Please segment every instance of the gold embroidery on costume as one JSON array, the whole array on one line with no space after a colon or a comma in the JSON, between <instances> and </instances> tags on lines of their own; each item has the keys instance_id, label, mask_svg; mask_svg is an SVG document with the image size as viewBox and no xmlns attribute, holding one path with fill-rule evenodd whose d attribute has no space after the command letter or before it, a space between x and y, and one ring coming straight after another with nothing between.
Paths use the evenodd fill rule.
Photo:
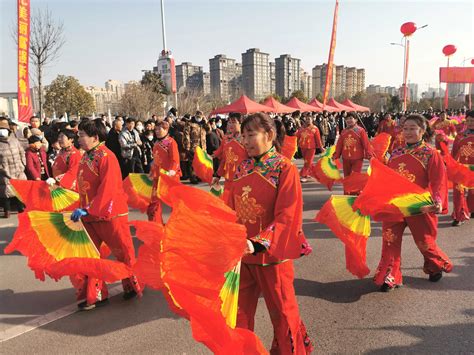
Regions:
<instances>
[{"instance_id":1,"label":"gold embroidery on costume","mask_svg":"<svg viewBox=\"0 0 474 355\"><path fill-rule=\"evenodd\" d=\"M389 246L392 243L396 241L397 237L393 232L391 228L387 228L387 229L383 231L382 236L383 240L385 240Z\"/></svg>"},{"instance_id":2,"label":"gold embroidery on costume","mask_svg":"<svg viewBox=\"0 0 474 355\"><path fill-rule=\"evenodd\" d=\"M347 138L344 139L344 150L348 151L348 156L351 157L351 148L354 153L356 150L356 145L357 141L353 136L349 134Z\"/></svg>"},{"instance_id":3,"label":"gold embroidery on costume","mask_svg":"<svg viewBox=\"0 0 474 355\"><path fill-rule=\"evenodd\" d=\"M239 159L238 155L234 153L232 147L228 147L230 148L225 150L225 169L226 173L233 174L236 165ZM228 177L231 178L231 176Z\"/></svg>"},{"instance_id":4,"label":"gold embroidery on costume","mask_svg":"<svg viewBox=\"0 0 474 355\"><path fill-rule=\"evenodd\" d=\"M77 182L78 184L78 191L80 195L84 196L85 202L87 206L89 202L88 200L87 193L87 192L90 188L90 184L89 182L84 180L83 175L83 169L80 169L78 176Z\"/></svg>"},{"instance_id":5,"label":"gold embroidery on costume","mask_svg":"<svg viewBox=\"0 0 474 355\"><path fill-rule=\"evenodd\" d=\"M406 165L405 163L399 163L398 166L397 172L401 175L407 179L411 182L414 182L416 178L415 175L410 173L409 170L405 169Z\"/></svg>"},{"instance_id":6,"label":"gold embroidery on costume","mask_svg":"<svg viewBox=\"0 0 474 355\"><path fill-rule=\"evenodd\" d=\"M257 222L257 218L262 217L265 211L261 205L257 203L255 198L249 197L249 193L253 190L250 186L245 186L242 190L242 196L236 196L236 211L239 221L244 224L247 223L254 224Z\"/></svg>"},{"instance_id":7,"label":"gold embroidery on costume","mask_svg":"<svg viewBox=\"0 0 474 355\"><path fill-rule=\"evenodd\" d=\"M460 156L463 157L469 158L470 157L474 157L474 148L472 144L472 142L468 142L467 145L463 145L460 150Z\"/></svg>"}]
</instances>

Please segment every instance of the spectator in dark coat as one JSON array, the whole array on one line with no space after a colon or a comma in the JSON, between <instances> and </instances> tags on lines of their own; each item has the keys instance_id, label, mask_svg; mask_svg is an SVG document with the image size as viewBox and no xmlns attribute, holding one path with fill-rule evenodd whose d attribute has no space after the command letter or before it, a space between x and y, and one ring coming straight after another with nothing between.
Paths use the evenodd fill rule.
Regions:
<instances>
[{"instance_id":1,"label":"spectator in dark coat","mask_svg":"<svg viewBox=\"0 0 474 355\"><path fill-rule=\"evenodd\" d=\"M119 141L119 136L122 130L123 122L116 118L113 122L112 127L107 136L106 143L106 147L112 151L116 157L119 163L122 175L123 180L127 175L126 168L124 164L124 160L121 153L121 147Z\"/></svg>"}]
</instances>

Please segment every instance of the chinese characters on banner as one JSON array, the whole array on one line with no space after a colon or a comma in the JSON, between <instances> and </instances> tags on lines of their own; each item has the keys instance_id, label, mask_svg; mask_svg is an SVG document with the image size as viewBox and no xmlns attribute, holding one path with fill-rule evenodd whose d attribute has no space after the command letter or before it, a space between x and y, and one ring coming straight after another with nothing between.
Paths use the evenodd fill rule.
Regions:
<instances>
[{"instance_id":1,"label":"chinese characters on banner","mask_svg":"<svg viewBox=\"0 0 474 355\"><path fill-rule=\"evenodd\" d=\"M326 78L323 96L323 109L324 109L327 101L330 87L331 87L332 81L333 63L336 44L337 25L338 15L338 10L339 4L338 0L336 2L334 13L332 33L329 53L327 69L326 74Z\"/></svg>"},{"instance_id":2,"label":"chinese characters on banner","mask_svg":"<svg viewBox=\"0 0 474 355\"><path fill-rule=\"evenodd\" d=\"M27 122L33 114L32 103L30 94L29 79L29 73L28 69L29 65L30 25L30 0L18 0L17 5L18 3L18 117L19 121Z\"/></svg>"}]
</instances>

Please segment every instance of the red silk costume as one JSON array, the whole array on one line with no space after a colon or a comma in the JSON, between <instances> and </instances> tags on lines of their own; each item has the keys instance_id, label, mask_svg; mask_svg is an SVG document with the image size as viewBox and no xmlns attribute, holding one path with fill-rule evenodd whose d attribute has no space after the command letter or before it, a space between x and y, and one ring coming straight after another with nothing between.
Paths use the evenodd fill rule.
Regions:
<instances>
[{"instance_id":1,"label":"red silk costume","mask_svg":"<svg viewBox=\"0 0 474 355\"><path fill-rule=\"evenodd\" d=\"M163 224L162 215L162 208L161 201L156 194L158 186L160 171L162 169L168 172L171 170L176 173L172 178L178 181L181 175L179 153L177 143L173 138L166 136L166 137L156 142L153 148L153 163L150 174L153 179L152 198L151 203L148 209L147 213L149 221L154 221Z\"/></svg>"},{"instance_id":2,"label":"red silk costume","mask_svg":"<svg viewBox=\"0 0 474 355\"><path fill-rule=\"evenodd\" d=\"M443 120L437 119L432 126L433 131L441 131L445 134L444 135L440 134L436 134L435 137L435 146L439 151L440 147L439 142L444 141L449 142L445 139L449 136L455 136L457 132L456 131L456 125L451 122L451 120L445 119Z\"/></svg>"},{"instance_id":3,"label":"red silk costume","mask_svg":"<svg viewBox=\"0 0 474 355\"><path fill-rule=\"evenodd\" d=\"M381 259L374 277L374 282L378 285L386 283L391 287L402 284L401 261L401 251L402 237L405 227L409 227L417 246L424 258L424 272L428 274L435 274L442 271L451 272L452 264L448 257L438 246L436 242L438 217L434 214L420 214L404 218L403 222L383 222L382 227L383 242ZM397 149L393 153L387 165L412 182L430 191L434 201L442 204L444 210L447 206L447 177L445 167L441 156L435 149L423 142Z\"/></svg>"},{"instance_id":4,"label":"red silk costume","mask_svg":"<svg viewBox=\"0 0 474 355\"><path fill-rule=\"evenodd\" d=\"M120 167L115 155L102 143L84 154L79 164L77 182L81 208L86 209L89 214L81 219L93 242L99 250L102 243L107 245L117 260L131 267L135 262L135 252L128 224L128 213L127 198L123 190ZM108 294L105 282L94 278L78 278L72 281L77 290L78 300L86 298L88 305L96 302L107 298ZM140 296L141 292L136 278L132 277L121 281L125 292L136 291Z\"/></svg>"},{"instance_id":5,"label":"red silk costume","mask_svg":"<svg viewBox=\"0 0 474 355\"><path fill-rule=\"evenodd\" d=\"M392 119L384 119L379 125L377 129L377 134L382 133L387 133L393 137L394 136L394 132L396 128L396 124L394 120Z\"/></svg>"},{"instance_id":6,"label":"red silk costume","mask_svg":"<svg viewBox=\"0 0 474 355\"><path fill-rule=\"evenodd\" d=\"M300 172L300 177L306 177L311 175L311 169L316 149L322 149L322 145L320 133L319 128L313 125L298 130L297 134L298 140L298 144L301 149L304 161L304 165Z\"/></svg>"},{"instance_id":7,"label":"red silk costume","mask_svg":"<svg viewBox=\"0 0 474 355\"><path fill-rule=\"evenodd\" d=\"M72 190L77 191L77 177L79 164L81 160L82 155L80 151L73 146L72 146L67 149L61 149L54 161L52 168L52 172L53 176L61 187Z\"/></svg>"},{"instance_id":8,"label":"red silk costume","mask_svg":"<svg viewBox=\"0 0 474 355\"><path fill-rule=\"evenodd\" d=\"M403 127L399 125L394 128L392 138L392 142L390 147L389 152L391 152L399 148L401 148L405 146L405 141L403 133Z\"/></svg>"},{"instance_id":9,"label":"red silk costume","mask_svg":"<svg viewBox=\"0 0 474 355\"><path fill-rule=\"evenodd\" d=\"M454 208L452 216L454 220L461 221L467 220L474 211L474 189L467 189L460 185L456 184L453 188L453 200ZM466 130L457 136L453 144L452 155L454 159L463 164L470 165L474 165L474 131L470 130Z\"/></svg>"},{"instance_id":10,"label":"red silk costume","mask_svg":"<svg viewBox=\"0 0 474 355\"><path fill-rule=\"evenodd\" d=\"M218 176L225 178L223 200L227 203L230 196L230 192L232 183L236 169L241 164L243 160L247 159L248 155L245 149L241 143L241 137L239 133L235 135L228 135L224 140L214 154L215 158L219 159L219 167L217 173Z\"/></svg>"},{"instance_id":11,"label":"red silk costume","mask_svg":"<svg viewBox=\"0 0 474 355\"><path fill-rule=\"evenodd\" d=\"M369 158L372 154L372 149L369 142L366 131L357 125L352 128L347 128L342 131L336 145L336 149L333 158L338 160L342 155L343 163L343 170L345 178L353 172L362 172L363 158Z\"/></svg>"},{"instance_id":12,"label":"red silk costume","mask_svg":"<svg viewBox=\"0 0 474 355\"><path fill-rule=\"evenodd\" d=\"M291 162L273 148L259 159L246 159L237 169L233 183L229 204L237 212L238 221L246 226L248 238L264 246L266 251L243 257L242 261L237 322L238 327L254 330L254 320L259 294L263 293L274 329L274 337L271 353L286 354L294 353L299 354L310 353L312 345L299 314L293 283L294 279L293 259L299 258L305 238L302 232L302 192L297 169Z\"/></svg>"}]
</instances>

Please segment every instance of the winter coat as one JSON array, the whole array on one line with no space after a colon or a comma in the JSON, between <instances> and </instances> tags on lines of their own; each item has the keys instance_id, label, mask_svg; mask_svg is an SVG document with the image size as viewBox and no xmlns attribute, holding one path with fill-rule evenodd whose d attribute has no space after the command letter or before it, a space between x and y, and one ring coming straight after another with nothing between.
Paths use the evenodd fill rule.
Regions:
<instances>
[{"instance_id":1,"label":"winter coat","mask_svg":"<svg viewBox=\"0 0 474 355\"><path fill-rule=\"evenodd\" d=\"M131 159L135 156L141 156L141 151L139 146L142 144L140 139L139 134L135 129L131 131L124 129L119 136L119 142L122 149L122 157L125 159Z\"/></svg>"},{"instance_id":2,"label":"winter coat","mask_svg":"<svg viewBox=\"0 0 474 355\"><path fill-rule=\"evenodd\" d=\"M26 176L24 172L26 164L25 153L20 143L16 137L10 135L8 138L0 138L0 198L10 198L15 196L9 183L9 179L17 179L26 180Z\"/></svg>"}]
</instances>

